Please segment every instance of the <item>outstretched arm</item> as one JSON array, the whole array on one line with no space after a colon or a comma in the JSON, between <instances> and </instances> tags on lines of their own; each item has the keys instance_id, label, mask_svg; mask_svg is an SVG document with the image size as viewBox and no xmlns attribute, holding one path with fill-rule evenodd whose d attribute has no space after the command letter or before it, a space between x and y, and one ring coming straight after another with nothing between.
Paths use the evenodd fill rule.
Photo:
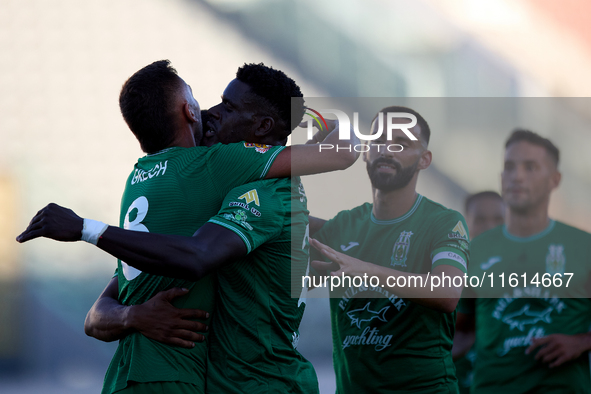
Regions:
<instances>
[{"instance_id":1,"label":"outstretched arm","mask_svg":"<svg viewBox=\"0 0 591 394\"><path fill-rule=\"evenodd\" d=\"M359 156L359 152L355 151L354 147L360 143L360 141L351 128L349 131L348 139L339 140L339 130L338 122L334 120L326 120L329 127L328 134L321 130L314 137L313 141L318 143L288 146L280 152L270 168L265 178L278 178L283 177L308 175L346 169L352 165Z\"/></svg>"},{"instance_id":2,"label":"outstretched arm","mask_svg":"<svg viewBox=\"0 0 591 394\"><path fill-rule=\"evenodd\" d=\"M139 332L145 336L166 344L188 348L194 347L194 342L201 342L206 338L197 332L205 332L209 328L203 323L194 321L190 319L205 319L210 316L207 312L195 309L182 309L174 307L170 302L175 298L188 293L187 289L174 288L157 294L142 305L124 306L117 301L118 289L118 278L113 278L87 314L84 327L87 335L106 342L118 340L134 332Z\"/></svg>"},{"instance_id":3,"label":"outstretched arm","mask_svg":"<svg viewBox=\"0 0 591 394\"><path fill-rule=\"evenodd\" d=\"M400 298L410 298L416 303L444 313L450 313L454 311L460 298L463 287L447 286L442 285L432 286L428 281L430 277L440 277L444 275L451 278L450 283L453 283L453 278L457 276L462 277L463 273L458 268L448 265L438 265L428 274L417 274L400 271L363 261L336 251L314 239L310 239L310 245L320 251L322 255L328 258L332 262L312 261L312 266L320 272L333 271L332 275L339 277L343 276L374 277L379 278L379 285L396 293ZM406 286L400 287L395 284L404 282ZM400 282L399 277L404 279ZM426 283L425 287L420 285Z\"/></svg>"},{"instance_id":4,"label":"outstretched arm","mask_svg":"<svg viewBox=\"0 0 591 394\"><path fill-rule=\"evenodd\" d=\"M99 238L96 246L142 271L157 275L196 281L222 265L247 255L247 249L240 237L232 231L212 223L206 223L191 237L159 234L126 230L109 225ZM24 232L17 237L17 241L22 243L38 237L45 237L60 241L81 241L85 220L71 210L52 203L38 212ZM93 221L86 221L88 223L100 223Z\"/></svg>"}]
</instances>

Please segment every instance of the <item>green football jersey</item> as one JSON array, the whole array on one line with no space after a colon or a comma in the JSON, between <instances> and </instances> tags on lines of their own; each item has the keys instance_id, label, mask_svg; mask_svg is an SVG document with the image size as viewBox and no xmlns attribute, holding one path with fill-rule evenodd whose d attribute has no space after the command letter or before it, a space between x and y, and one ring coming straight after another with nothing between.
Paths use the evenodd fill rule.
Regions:
<instances>
[{"instance_id":1,"label":"green football jersey","mask_svg":"<svg viewBox=\"0 0 591 394\"><path fill-rule=\"evenodd\" d=\"M451 353L455 324L455 313L442 313L402 298L378 285L374 287L351 287L332 292L330 301L333 344L333 359L337 383L337 393L457 393L458 389ZM349 211L343 211L326 223L314 237L336 250L358 259L405 272L427 274L438 265L450 265L466 272L469 255L469 239L463 215L419 195L412 208L404 215L396 219L384 221L378 220L372 214L373 205L368 203ZM313 251L312 258L317 259L318 255Z\"/></svg>"},{"instance_id":2,"label":"green football jersey","mask_svg":"<svg viewBox=\"0 0 591 394\"><path fill-rule=\"evenodd\" d=\"M121 204L120 226L130 230L190 236L211 217L217 213L226 194L236 186L264 178L274 159L284 147L255 147L251 144L241 143L228 145L218 144L211 148L201 147L188 148L174 147L139 159L127 181ZM197 343L193 350L165 345L150 339L138 333L134 333L121 340L107 372L103 393L110 393L125 387L128 381L143 382L176 381L194 384L204 387L206 368L207 342ZM214 311L215 283L212 277L205 277L197 283L147 274L119 261L118 265L119 301L125 305L141 304L161 291L176 287L184 287L191 290L188 294L175 300L174 305L183 308L197 308L210 312Z\"/></svg>"},{"instance_id":3,"label":"green football jersey","mask_svg":"<svg viewBox=\"0 0 591 394\"><path fill-rule=\"evenodd\" d=\"M313 366L296 350L299 337L299 326L305 307L305 298L291 298L292 279L305 275L309 262L308 219L307 201L304 190L299 178L266 180L237 187L227 195L218 214L209 221L233 231L243 240L248 252L246 258L230 263L217 271L219 283L215 311L209 337L209 362L207 376L207 393L296 393L309 394L318 393L318 382Z\"/></svg>"},{"instance_id":4,"label":"green football jersey","mask_svg":"<svg viewBox=\"0 0 591 394\"><path fill-rule=\"evenodd\" d=\"M588 332L591 327L591 302L585 289L591 274L591 234L552 220L548 227L540 233L526 238L515 237L508 232L505 226L500 226L482 234L472 242L472 263L468 275L486 278L482 287L466 289L467 296L478 296L474 299L462 298L462 308L475 308L476 330L476 357L473 390L477 393L517 392L548 393L591 393L591 384L588 353L584 353L580 358L551 369L544 362L534 360L536 351L526 356L525 349L530 345L531 339L557 333L570 335ZM563 276L559 287L544 287L542 280L543 274L560 274L573 273L567 288L568 275ZM518 279L510 284L509 277L512 273ZM504 274L504 288L499 276ZM522 275L526 273L525 287ZM491 273L494 281L490 286Z\"/></svg>"}]
</instances>

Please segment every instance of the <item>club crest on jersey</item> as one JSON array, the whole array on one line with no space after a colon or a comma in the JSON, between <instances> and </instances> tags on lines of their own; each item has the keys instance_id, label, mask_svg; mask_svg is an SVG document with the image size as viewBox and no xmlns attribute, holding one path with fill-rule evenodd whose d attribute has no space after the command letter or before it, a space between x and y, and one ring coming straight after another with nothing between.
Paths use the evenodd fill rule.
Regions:
<instances>
[{"instance_id":1,"label":"club crest on jersey","mask_svg":"<svg viewBox=\"0 0 591 394\"><path fill-rule=\"evenodd\" d=\"M224 218L230 221L232 221L236 223L249 230L251 230L254 228L248 223L247 222L247 217L246 213L242 210L237 210L232 213L233 214L228 213L223 215Z\"/></svg>"},{"instance_id":2,"label":"club crest on jersey","mask_svg":"<svg viewBox=\"0 0 591 394\"><path fill-rule=\"evenodd\" d=\"M352 310L347 312L347 316L351 319L351 325L355 325L361 330L361 323L366 322L370 322L374 319L377 319L383 322L387 322L385 315L388 310L390 306L386 306L379 311L374 311L369 309L371 302L368 302L363 308Z\"/></svg>"},{"instance_id":3,"label":"club crest on jersey","mask_svg":"<svg viewBox=\"0 0 591 394\"><path fill-rule=\"evenodd\" d=\"M391 266L395 266L399 265L406 268L406 263L408 253L410 246L410 237L414 234L410 231L402 231L399 236L399 237L394 246L391 258Z\"/></svg>"},{"instance_id":4,"label":"club crest on jersey","mask_svg":"<svg viewBox=\"0 0 591 394\"><path fill-rule=\"evenodd\" d=\"M448 234L448 238L453 239L457 239L468 240L468 234L463 225L461 221L458 221L454 228L453 228L451 233Z\"/></svg>"},{"instance_id":5,"label":"club crest on jersey","mask_svg":"<svg viewBox=\"0 0 591 394\"><path fill-rule=\"evenodd\" d=\"M546 257L546 272L552 275L557 274L564 274L565 268L565 264L566 260L564 254L564 246L560 245L550 244L549 247L548 253Z\"/></svg>"},{"instance_id":6,"label":"club crest on jersey","mask_svg":"<svg viewBox=\"0 0 591 394\"><path fill-rule=\"evenodd\" d=\"M244 145L247 148L252 148L254 147L256 152L261 153L261 154L266 152L273 146L269 145L256 143L251 143L245 142Z\"/></svg>"},{"instance_id":7,"label":"club crest on jersey","mask_svg":"<svg viewBox=\"0 0 591 394\"><path fill-rule=\"evenodd\" d=\"M246 203L247 204L251 204L249 203L253 202L258 206L260 206L258 194L256 189L254 189L249 191L238 197L238 199L245 199Z\"/></svg>"}]
</instances>

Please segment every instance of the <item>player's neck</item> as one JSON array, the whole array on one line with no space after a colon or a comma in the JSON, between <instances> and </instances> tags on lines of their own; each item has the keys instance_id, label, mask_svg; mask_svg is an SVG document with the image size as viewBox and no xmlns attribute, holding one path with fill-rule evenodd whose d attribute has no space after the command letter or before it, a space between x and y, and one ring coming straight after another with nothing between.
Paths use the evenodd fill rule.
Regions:
<instances>
[{"instance_id":1,"label":"player's neck","mask_svg":"<svg viewBox=\"0 0 591 394\"><path fill-rule=\"evenodd\" d=\"M176 138L172 142L169 147L177 147L190 148L196 146L195 138L193 132L191 128L187 126L187 129L183 132L177 132Z\"/></svg>"},{"instance_id":2,"label":"player's neck","mask_svg":"<svg viewBox=\"0 0 591 394\"><path fill-rule=\"evenodd\" d=\"M410 210L416 201L417 195L414 185L415 182L410 182L412 183L401 189L388 192L374 188L372 189L373 199L373 209L372 213L377 220L391 220L402 216Z\"/></svg>"},{"instance_id":3,"label":"player's neck","mask_svg":"<svg viewBox=\"0 0 591 394\"><path fill-rule=\"evenodd\" d=\"M549 223L548 208L547 204L540 204L540 206L527 210L512 210L511 208L507 208L506 221L506 227L508 232L512 235L519 237L528 237L540 233L548 227Z\"/></svg>"}]
</instances>

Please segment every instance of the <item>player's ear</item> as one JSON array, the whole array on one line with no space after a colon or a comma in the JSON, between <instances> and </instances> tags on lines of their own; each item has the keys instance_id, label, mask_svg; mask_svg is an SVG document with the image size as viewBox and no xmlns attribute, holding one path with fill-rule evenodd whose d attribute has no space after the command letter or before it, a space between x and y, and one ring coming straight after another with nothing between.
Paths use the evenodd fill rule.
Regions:
<instances>
[{"instance_id":1,"label":"player's ear","mask_svg":"<svg viewBox=\"0 0 591 394\"><path fill-rule=\"evenodd\" d=\"M183 103L183 112L186 118L192 123L199 121L200 113L199 114L190 106L188 102Z\"/></svg>"},{"instance_id":2,"label":"player's ear","mask_svg":"<svg viewBox=\"0 0 591 394\"><path fill-rule=\"evenodd\" d=\"M422 170L426 169L430 166L432 159L432 155L431 151L425 149L421 154L419 161L418 169Z\"/></svg>"},{"instance_id":3,"label":"player's ear","mask_svg":"<svg viewBox=\"0 0 591 394\"><path fill-rule=\"evenodd\" d=\"M551 176L550 179L551 185L551 189L554 189L558 187L560 183L561 179L561 173L557 170L555 170Z\"/></svg>"},{"instance_id":4,"label":"player's ear","mask_svg":"<svg viewBox=\"0 0 591 394\"><path fill-rule=\"evenodd\" d=\"M268 116L261 116L263 117L256 116L255 135L256 137L261 138L267 135L274 129L275 125L275 121L272 117Z\"/></svg>"}]
</instances>

